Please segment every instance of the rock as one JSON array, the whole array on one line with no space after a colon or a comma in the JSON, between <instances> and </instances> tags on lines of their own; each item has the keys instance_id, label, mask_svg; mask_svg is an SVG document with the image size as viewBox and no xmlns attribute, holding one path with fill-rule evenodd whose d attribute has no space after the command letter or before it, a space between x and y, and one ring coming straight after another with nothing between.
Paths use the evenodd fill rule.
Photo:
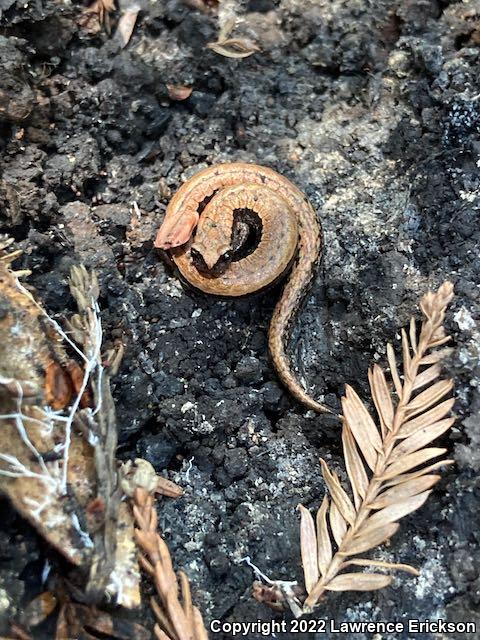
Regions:
<instances>
[{"instance_id":1,"label":"rock","mask_svg":"<svg viewBox=\"0 0 480 640\"><path fill-rule=\"evenodd\" d=\"M233 449L226 452L225 458L223 463L226 471L229 476L234 479L242 477L247 472L248 466L248 457L244 449Z\"/></svg>"},{"instance_id":2,"label":"rock","mask_svg":"<svg viewBox=\"0 0 480 640\"><path fill-rule=\"evenodd\" d=\"M26 42L17 38L7 38L0 35L0 58L2 62L0 70L0 120L6 120L14 122L24 122L35 106L35 96L28 82L28 66L21 49Z\"/></svg>"},{"instance_id":3,"label":"rock","mask_svg":"<svg viewBox=\"0 0 480 640\"><path fill-rule=\"evenodd\" d=\"M140 438L136 446L137 455L151 463L159 473L168 468L169 464L176 452L177 448L174 442L167 437L160 434L149 434Z\"/></svg>"},{"instance_id":4,"label":"rock","mask_svg":"<svg viewBox=\"0 0 480 640\"><path fill-rule=\"evenodd\" d=\"M238 363L234 370L235 377L240 381L247 384L257 383L261 381L263 376L262 373L262 364L259 359L252 356L244 356Z\"/></svg>"}]
</instances>

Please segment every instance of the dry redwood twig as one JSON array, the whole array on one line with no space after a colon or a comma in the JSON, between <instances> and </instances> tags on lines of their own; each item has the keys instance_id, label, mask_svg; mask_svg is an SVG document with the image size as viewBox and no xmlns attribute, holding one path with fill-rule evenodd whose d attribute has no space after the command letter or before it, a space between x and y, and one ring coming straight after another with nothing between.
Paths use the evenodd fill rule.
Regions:
<instances>
[{"instance_id":1,"label":"dry redwood twig","mask_svg":"<svg viewBox=\"0 0 480 640\"><path fill-rule=\"evenodd\" d=\"M146 489L142 487L136 487L133 493L133 510L136 523L135 537L138 545L141 550L140 563L142 567L150 576L155 585L159 599L151 598L151 606L157 620L154 630L156 640L209 640L200 611L193 605L191 595L189 582L185 574L179 570L178 576L180 581L181 599L180 603L178 584L168 547L157 531L158 522L153 495Z\"/></svg>"},{"instance_id":2,"label":"dry redwood twig","mask_svg":"<svg viewBox=\"0 0 480 640\"><path fill-rule=\"evenodd\" d=\"M402 329L403 367L403 380L400 376L392 344L386 347L391 376L397 399L393 400L390 386L382 369L376 364L369 372L369 381L378 419L379 427L355 391L348 385L343 400L343 450L353 499L343 489L336 474L321 460L322 472L331 497L325 497L314 521L310 511L301 506L301 550L307 596L302 613L310 613L326 591L368 591L383 588L391 583L392 576L376 572L344 572L348 568L365 566L406 571L418 576L418 571L407 565L355 557L385 542L395 534L399 527L398 520L419 508L429 496L431 489L441 478L433 471L454 461L443 459L427 466L422 465L445 454L446 449L426 446L450 429L456 419L447 416L455 403L453 398L444 399L453 389L453 380L439 380L442 359L452 351L448 348L436 349L449 341L443 326L446 308L453 296L453 285L446 281L436 293L428 292L422 299L420 305L424 317L419 335L412 317L408 333Z\"/></svg>"}]
</instances>

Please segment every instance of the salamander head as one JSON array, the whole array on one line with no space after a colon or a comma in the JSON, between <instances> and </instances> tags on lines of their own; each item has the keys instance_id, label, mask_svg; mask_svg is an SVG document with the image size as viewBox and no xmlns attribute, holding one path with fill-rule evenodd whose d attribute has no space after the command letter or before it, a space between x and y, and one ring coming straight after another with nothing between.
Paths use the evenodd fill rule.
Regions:
<instances>
[{"instance_id":1,"label":"salamander head","mask_svg":"<svg viewBox=\"0 0 480 640\"><path fill-rule=\"evenodd\" d=\"M198 222L198 213L189 211L183 213L179 216L165 219L157 233L154 243L154 247L166 250L180 246L186 243L190 238Z\"/></svg>"},{"instance_id":2,"label":"salamander head","mask_svg":"<svg viewBox=\"0 0 480 640\"><path fill-rule=\"evenodd\" d=\"M193 253L195 253L201 257L208 270L212 270L220 261L228 260L231 250L231 245L223 243L221 244L216 244L195 239L195 240L191 248Z\"/></svg>"}]
</instances>

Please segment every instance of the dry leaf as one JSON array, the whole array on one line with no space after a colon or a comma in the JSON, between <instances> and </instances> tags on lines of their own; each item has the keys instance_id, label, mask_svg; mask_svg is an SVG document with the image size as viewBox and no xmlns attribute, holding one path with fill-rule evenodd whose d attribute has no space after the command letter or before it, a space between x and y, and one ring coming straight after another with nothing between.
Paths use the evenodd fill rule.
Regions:
<instances>
[{"instance_id":1,"label":"dry leaf","mask_svg":"<svg viewBox=\"0 0 480 640\"><path fill-rule=\"evenodd\" d=\"M0 640L34 640L33 636L22 626L17 623L13 622L10 625L10 632L11 636L9 638L1 637L0 636Z\"/></svg>"},{"instance_id":2,"label":"dry leaf","mask_svg":"<svg viewBox=\"0 0 480 640\"><path fill-rule=\"evenodd\" d=\"M398 435L400 437L405 438L413 434L420 429L431 425L444 418L451 410L455 402L454 397L441 403L435 407L413 419L406 422L400 428Z\"/></svg>"},{"instance_id":3,"label":"dry leaf","mask_svg":"<svg viewBox=\"0 0 480 640\"><path fill-rule=\"evenodd\" d=\"M424 475L424 476L407 481L388 490L381 494L374 502L368 504L371 509L382 509L388 506L393 505L407 498L421 493L429 489L440 480L441 477L437 475Z\"/></svg>"},{"instance_id":4,"label":"dry leaf","mask_svg":"<svg viewBox=\"0 0 480 640\"><path fill-rule=\"evenodd\" d=\"M347 524L345 520L339 510L336 504L332 501L330 508L330 524L332 531L334 539L338 547L340 547L347 529Z\"/></svg>"},{"instance_id":5,"label":"dry leaf","mask_svg":"<svg viewBox=\"0 0 480 640\"><path fill-rule=\"evenodd\" d=\"M331 473L328 468L328 467L323 459L321 459L322 473L331 495L332 499L339 510L344 519L351 524L353 524L355 517L355 510L348 496L341 486L339 481L335 474Z\"/></svg>"},{"instance_id":6,"label":"dry leaf","mask_svg":"<svg viewBox=\"0 0 480 640\"><path fill-rule=\"evenodd\" d=\"M229 38L227 39L206 44L206 47L225 57L236 59L240 59L248 57L255 53L260 51L260 48L247 39L235 38Z\"/></svg>"},{"instance_id":7,"label":"dry leaf","mask_svg":"<svg viewBox=\"0 0 480 640\"><path fill-rule=\"evenodd\" d=\"M384 483L384 487L394 486L411 480L415 478L418 478L432 471L440 468L447 465L453 464L456 461L448 459L440 461L429 466L412 473L407 474L403 474L389 480Z\"/></svg>"},{"instance_id":8,"label":"dry leaf","mask_svg":"<svg viewBox=\"0 0 480 640\"><path fill-rule=\"evenodd\" d=\"M134 4L126 8L119 20L115 36L119 39L123 48L128 44L132 36L140 9L139 5Z\"/></svg>"},{"instance_id":9,"label":"dry leaf","mask_svg":"<svg viewBox=\"0 0 480 640\"><path fill-rule=\"evenodd\" d=\"M431 425L430 427L425 427L415 432L414 434L407 438L395 448L392 455L399 456L417 451L437 438L450 429L455 422L455 418L447 418Z\"/></svg>"},{"instance_id":10,"label":"dry leaf","mask_svg":"<svg viewBox=\"0 0 480 640\"><path fill-rule=\"evenodd\" d=\"M94 35L100 31L103 26L108 34L110 32L110 15L115 9L115 4L114 0L95 0L91 5L84 9L82 14L78 21L79 26L89 33Z\"/></svg>"},{"instance_id":11,"label":"dry leaf","mask_svg":"<svg viewBox=\"0 0 480 640\"><path fill-rule=\"evenodd\" d=\"M380 478L383 481L390 479L424 463L433 458L443 455L447 450L443 448L427 448L402 457L391 464Z\"/></svg>"},{"instance_id":12,"label":"dry leaf","mask_svg":"<svg viewBox=\"0 0 480 640\"><path fill-rule=\"evenodd\" d=\"M193 86L179 85L167 84L166 86L170 99L177 101L182 101L188 99L192 93L193 89Z\"/></svg>"},{"instance_id":13,"label":"dry leaf","mask_svg":"<svg viewBox=\"0 0 480 640\"><path fill-rule=\"evenodd\" d=\"M415 320L413 317L410 319L409 332L410 342L413 350L415 354L417 351L417 341L416 324Z\"/></svg>"},{"instance_id":14,"label":"dry leaf","mask_svg":"<svg viewBox=\"0 0 480 640\"><path fill-rule=\"evenodd\" d=\"M34 627L40 624L54 611L58 604L58 601L55 595L51 591L47 591L40 594L30 601L22 613L22 621L26 623L30 627Z\"/></svg>"},{"instance_id":15,"label":"dry leaf","mask_svg":"<svg viewBox=\"0 0 480 640\"><path fill-rule=\"evenodd\" d=\"M317 547L318 565L321 576L325 574L332 557L332 549L328 533L326 514L327 514L329 506L329 500L325 495L322 504L317 513L316 523L317 525Z\"/></svg>"},{"instance_id":16,"label":"dry leaf","mask_svg":"<svg viewBox=\"0 0 480 640\"><path fill-rule=\"evenodd\" d=\"M369 550L383 543L391 538L395 534L399 527L397 523L393 524L389 524L379 527L374 530L369 530L355 536L349 546L347 555L355 555Z\"/></svg>"},{"instance_id":17,"label":"dry leaf","mask_svg":"<svg viewBox=\"0 0 480 640\"><path fill-rule=\"evenodd\" d=\"M398 372L394 350L392 345L389 342L387 345L387 357L390 369L390 373L398 396L401 397L402 393L402 384Z\"/></svg>"},{"instance_id":18,"label":"dry leaf","mask_svg":"<svg viewBox=\"0 0 480 640\"><path fill-rule=\"evenodd\" d=\"M356 393L349 385L346 385L346 395L342 400L342 404L344 417L367 463L373 472L377 461L377 452L382 450L380 436L374 423L365 406Z\"/></svg>"},{"instance_id":19,"label":"dry leaf","mask_svg":"<svg viewBox=\"0 0 480 640\"><path fill-rule=\"evenodd\" d=\"M415 378L413 386L413 390L416 390L428 384L434 380L440 375L441 371L441 363L436 363L426 369Z\"/></svg>"},{"instance_id":20,"label":"dry leaf","mask_svg":"<svg viewBox=\"0 0 480 640\"><path fill-rule=\"evenodd\" d=\"M427 490L417 495L414 495L407 498L378 511L369 517L366 521L366 526L360 530L365 534L366 531L375 529L386 524L395 522L405 516L419 508L424 503L431 491Z\"/></svg>"},{"instance_id":21,"label":"dry leaf","mask_svg":"<svg viewBox=\"0 0 480 640\"><path fill-rule=\"evenodd\" d=\"M345 568L348 566L372 566L379 567L396 570L401 570L412 574L413 575L418 576L420 575L419 571L409 565L375 560L371 559L367 559L357 558L348 561L344 563L343 568Z\"/></svg>"},{"instance_id":22,"label":"dry leaf","mask_svg":"<svg viewBox=\"0 0 480 640\"><path fill-rule=\"evenodd\" d=\"M407 335L405 329L402 328L401 332L402 340L402 349L403 359L404 371L407 371L410 366L411 360L409 343Z\"/></svg>"},{"instance_id":23,"label":"dry leaf","mask_svg":"<svg viewBox=\"0 0 480 640\"><path fill-rule=\"evenodd\" d=\"M305 586L308 593L318 580L319 576L317 557L317 542L314 521L310 511L301 505L297 505L301 515L300 535L301 543L301 551L302 563L305 579Z\"/></svg>"},{"instance_id":24,"label":"dry leaf","mask_svg":"<svg viewBox=\"0 0 480 640\"><path fill-rule=\"evenodd\" d=\"M218 4L219 4L219 0L182 0L186 5L194 9L199 10L204 13L208 13L217 8Z\"/></svg>"},{"instance_id":25,"label":"dry leaf","mask_svg":"<svg viewBox=\"0 0 480 640\"><path fill-rule=\"evenodd\" d=\"M345 573L337 576L326 585L326 589L332 591L369 591L383 588L391 583L392 577L388 575L369 573Z\"/></svg>"},{"instance_id":26,"label":"dry leaf","mask_svg":"<svg viewBox=\"0 0 480 640\"><path fill-rule=\"evenodd\" d=\"M376 363L370 371L369 369L369 380L372 391L372 396L382 425L385 425L386 429L391 430L393 422L394 408L390 393L390 391L386 381L385 375L380 367Z\"/></svg>"},{"instance_id":27,"label":"dry leaf","mask_svg":"<svg viewBox=\"0 0 480 640\"><path fill-rule=\"evenodd\" d=\"M218 35L217 42L223 42L228 38L235 27L237 22L237 16L233 16L223 21L221 25Z\"/></svg>"},{"instance_id":28,"label":"dry leaf","mask_svg":"<svg viewBox=\"0 0 480 640\"><path fill-rule=\"evenodd\" d=\"M450 392L453 388L453 380L441 380L436 383L419 394L406 406L406 411L410 419L414 416L424 411L434 405L444 396Z\"/></svg>"},{"instance_id":29,"label":"dry leaf","mask_svg":"<svg viewBox=\"0 0 480 640\"><path fill-rule=\"evenodd\" d=\"M443 348L445 349L435 351L425 356L420 360L419 365L427 365L434 364L441 361L453 353L454 349L449 347Z\"/></svg>"},{"instance_id":30,"label":"dry leaf","mask_svg":"<svg viewBox=\"0 0 480 640\"><path fill-rule=\"evenodd\" d=\"M152 597L150 603L158 624L153 627L156 639L179 640L206 640L207 636L201 615L197 608L193 606L187 578L183 573L179 571L179 578L181 589L181 601L179 595L177 577L173 568L172 560L166 543L157 532L157 517L153 495L154 487L151 492L142 486L138 486L133 493L134 506L133 510L137 527L135 531L135 537L142 554L139 559L142 567L152 578L158 595L159 601Z\"/></svg>"},{"instance_id":31,"label":"dry leaf","mask_svg":"<svg viewBox=\"0 0 480 640\"><path fill-rule=\"evenodd\" d=\"M347 423L344 422L342 433L342 440L346 467L354 496L355 507L357 508L365 496L368 485L368 478L362 461L358 453L355 442Z\"/></svg>"}]
</instances>

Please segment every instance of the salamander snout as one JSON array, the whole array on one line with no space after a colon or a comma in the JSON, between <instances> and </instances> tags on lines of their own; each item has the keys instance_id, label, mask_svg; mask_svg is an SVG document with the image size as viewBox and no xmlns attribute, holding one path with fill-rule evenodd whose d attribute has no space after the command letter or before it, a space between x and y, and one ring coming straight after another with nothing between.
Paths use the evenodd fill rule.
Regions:
<instances>
[{"instance_id":1,"label":"salamander snout","mask_svg":"<svg viewBox=\"0 0 480 640\"><path fill-rule=\"evenodd\" d=\"M188 242L194 230L197 225L199 216L196 212L186 212L181 215L165 219L158 231L154 243L154 247L166 250L180 246Z\"/></svg>"},{"instance_id":2,"label":"salamander snout","mask_svg":"<svg viewBox=\"0 0 480 640\"><path fill-rule=\"evenodd\" d=\"M191 248L192 258L195 266L200 272L204 272L211 275L217 275L224 272L231 260L231 246L226 244L214 244L195 240Z\"/></svg>"}]
</instances>

